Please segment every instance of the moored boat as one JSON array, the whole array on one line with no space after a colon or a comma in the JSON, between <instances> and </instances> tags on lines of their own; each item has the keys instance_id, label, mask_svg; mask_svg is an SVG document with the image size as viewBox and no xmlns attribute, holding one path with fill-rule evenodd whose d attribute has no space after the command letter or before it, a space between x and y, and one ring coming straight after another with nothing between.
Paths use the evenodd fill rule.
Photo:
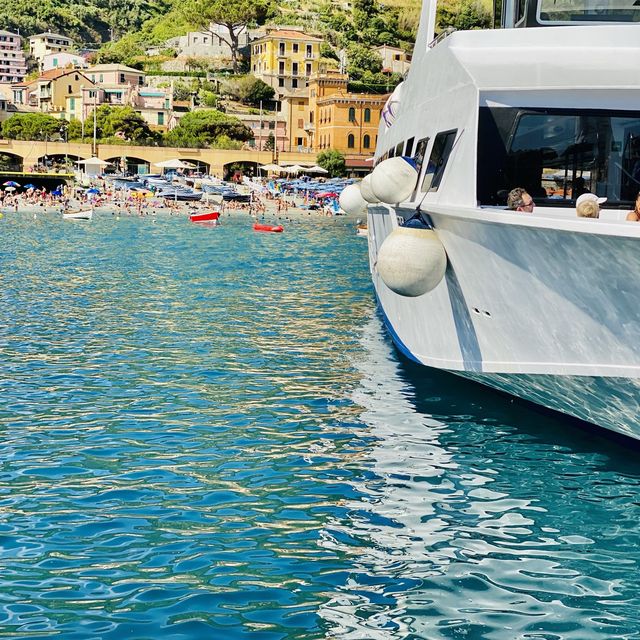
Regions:
<instances>
[{"instance_id":1,"label":"moored boat","mask_svg":"<svg viewBox=\"0 0 640 640\"><path fill-rule=\"evenodd\" d=\"M220 213L215 211L211 212L201 213L192 213L189 217L191 222L214 222L219 223Z\"/></svg>"},{"instance_id":2,"label":"moored boat","mask_svg":"<svg viewBox=\"0 0 640 640\"><path fill-rule=\"evenodd\" d=\"M434 40L435 2L425 0L411 70L384 108L372 174L340 200L350 214L367 207L370 266L376 296L390 334L401 351L423 365L443 369L621 434L640 440L640 344L636 335L640 294L640 225L625 221L640 189L640 76L640 6L631 0L503 1L501 29L452 33ZM583 189L606 201L599 219L577 217L576 202ZM524 189L536 205L507 208L507 196L516 186Z\"/></svg>"},{"instance_id":3,"label":"moored boat","mask_svg":"<svg viewBox=\"0 0 640 640\"><path fill-rule=\"evenodd\" d=\"M93 216L93 208L88 208L86 209L77 209L73 210L69 209L64 209L62 215L63 219L78 220L91 220Z\"/></svg>"}]
</instances>

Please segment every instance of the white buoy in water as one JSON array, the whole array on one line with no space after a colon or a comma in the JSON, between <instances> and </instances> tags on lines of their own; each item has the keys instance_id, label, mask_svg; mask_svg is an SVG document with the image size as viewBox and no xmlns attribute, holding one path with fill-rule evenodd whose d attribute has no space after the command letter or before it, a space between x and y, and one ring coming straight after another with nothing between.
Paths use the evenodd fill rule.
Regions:
<instances>
[{"instance_id":1,"label":"white buoy in water","mask_svg":"<svg viewBox=\"0 0 640 640\"><path fill-rule=\"evenodd\" d=\"M379 164L375 168L370 176L370 182L373 193L379 201L389 204L402 202L409 198L415 189L418 178L418 173L414 160L408 157L398 156L384 161Z\"/></svg>"},{"instance_id":2,"label":"white buoy in water","mask_svg":"<svg viewBox=\"0 0 640 640\"><path fill-rule=\"evenodd\" d=\"M362 196L359 185L357 184L350 184L341 193L339 197L339 203L341 208L345 213L357 215L366 213L367 203Z\"/></svg>"},{"instance_id":3,"label":"white buoy in water","mask_svg":"<svg viewBox=\"0 0 640 640\"><path fill-rule=\"evenodd\" d=\"M433 230L403 227L397 227L383 242L378 253L377 264L377 270L386 286L397 294L408 297L415 297L420 296L432 290L440 283L444 276L447 263L447 257L444 247Z\"/></svg>"},{"instance_id":4,"label":"white buoy in water","mask_svg":"<svg viewBox=\"0 0 640 640\"><path fill-rule=\"evenodd\" d=\"M369 203L374 204L379 202L379 200L373 192L371 182L371 174L367 174L360 183L360 190L361 194L365 201Z\"/></svg>"}]
</instances>

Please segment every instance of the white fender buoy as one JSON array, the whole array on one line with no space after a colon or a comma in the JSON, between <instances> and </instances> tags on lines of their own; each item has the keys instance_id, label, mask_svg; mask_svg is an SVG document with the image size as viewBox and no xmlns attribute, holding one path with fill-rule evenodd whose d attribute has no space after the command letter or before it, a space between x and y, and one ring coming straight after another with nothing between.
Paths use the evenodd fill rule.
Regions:
<instances>
[{"instance_id":1,"label":"white fender buoy","mask_svg":"<svg viewBox=\"0 0 640 640\"><path fill-rule=\"evenodd\" d=\"M366 202L373 204L378 203L379 199L374 195L371 184L371 174L366 175L360 183L360 191L362 196Z\"/></svg>"},{"instance_id":2,"label":"white fender buoy","mask_svg":"<svg viewBox=\"0 0 640 640\"><path fill-rule=\"evenodd\" d=\"M408 297L415 297L420 296L432 290L440 283L444 276L447 263L447 257L444 247L433 230L403 227L398 227L383 242L378 253L377 264L377 270L386 286L397 294Z\"/></svg>"},{"instance_id":3,"label":"white fender buoy","mask_svg":"<svg viewBox=\"0 0 640 640\"><path fill-rule=\"evenodd\" d=\"M366 213L367 201L363 198L358 184L352 184L347 186L346 186L339 196L339 202L341 209L346 212L344 213L357 215Z\"/></svg>"},{"instance_id":4,"label":"white fender buoy","mask_svg":"<svg viewBox=\"0 0 640 640\"><path fill-rule=\"evenodd\" d=\"M371 175L370 182L373 193L380 201L389 204L402 202L409 198L414 190L418 179L418 173L414 160L408 157L398 156L384 161L377 165Z\"/></svg>"}]
</instances>

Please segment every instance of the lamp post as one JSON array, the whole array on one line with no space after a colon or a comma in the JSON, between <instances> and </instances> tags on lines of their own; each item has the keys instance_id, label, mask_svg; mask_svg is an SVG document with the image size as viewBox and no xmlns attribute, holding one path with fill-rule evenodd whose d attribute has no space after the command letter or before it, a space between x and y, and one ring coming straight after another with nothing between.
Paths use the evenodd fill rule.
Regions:
<instances>
[{"instance_id":1,"label":"lamp post","mask_svg":"<svg viewBox=\"0 0 640 640\"><path fill-rule=\"evenodd\" d=\"M65 171L69 170L68 169L68 128L62 125L61 124L60 131L60 140L65 143Z\"/></svg>"}]
</instances>

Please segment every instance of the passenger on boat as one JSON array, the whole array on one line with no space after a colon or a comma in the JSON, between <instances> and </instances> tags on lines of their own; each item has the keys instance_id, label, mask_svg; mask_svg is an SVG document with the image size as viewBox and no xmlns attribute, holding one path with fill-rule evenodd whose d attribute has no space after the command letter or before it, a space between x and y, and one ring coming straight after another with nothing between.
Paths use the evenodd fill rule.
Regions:
<instances>
[{"instance_id":1,"label":"passenger on boat","mask_svg":"<svg viewBox=\"0 0 640 640\"><path fill-rule=\"evenodd\" d=\"M628 213L626 217L626 221L640 221L640 192L636 196L635 206L634 210Z\"/></svg>"},{"instance_id":2,"label":"passenger on boat","mask_svg":"<svg viewBox=\"0 0 640 640\"><path fill-rule=\"evenodd\" d=\"M578 197L576 204L577 217L595 218L599 218L600 208L600 204L604 203L607 199L606 197L599 197L591 193L585 193Z\"/></svg>"},{"instance_id":3,"label":"passenger on boat","mask_svg":"<svg viewBox=\"0 0 640 640\"><path fill-rule=\"evenodd\" d=\"M532 213L535 205L532 197L523 187L518 187L513 189L508 195L507 200L507 206L509 210L528 213Z\"/></svg>"}]
</instances>

